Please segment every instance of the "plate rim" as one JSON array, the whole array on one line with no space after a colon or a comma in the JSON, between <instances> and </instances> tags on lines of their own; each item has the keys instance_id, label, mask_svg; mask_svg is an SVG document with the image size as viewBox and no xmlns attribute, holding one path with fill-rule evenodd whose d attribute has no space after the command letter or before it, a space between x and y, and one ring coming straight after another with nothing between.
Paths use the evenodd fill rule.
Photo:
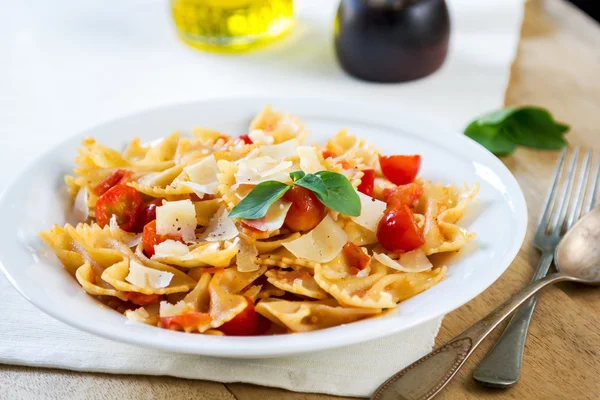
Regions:
<instances>
[{"instance_id":1,"label":"plate rim","mask_svg":"<svg viewBox=\"0 0 600 400\"><path fill-rule=\"evenodd\" d=\"M119 334L120 330L113 331L81 323L72 315L44 305L31 298L5 267L4 254L0 251L0 269L14 288L29 302L48 315L68 325L100 337L128 344L181 353L235 358L280 357L313 352L347 346L377 339L405 331L450 313L473 299L489 288L508 268L516 257L524 242L528 223L528 210L523 192L516 178L501 161L482 146L467 137L429 121L423 121L421 114L417 117L404 115L394 110L393 106L374 103L368 104L344 99L289 96L249 96L243 96L210 98L186 102L172 103L124 114L91 126L63 139L47 150L37 156L19 170L0 195L0 211L7 200L10 192L19 182L19 178L48 158L52 158L52 154L67 146L73 141L90 135L93 131L105 129L111 125L121 123L125 120L139 118L157 111L165 112L187 107L200 107L204 104L211 103L253 102L258 107L265 104L307 103L306 102L337 104L343 104L348 107L394 112L398 114L400 120L408 120L429 127L436 127L445 133L454 135L454 139L480 152L484 152L497 171L502 171L503 175L502 179L503 183L515 189L510 192L514 202L513 210L520 213L515 220L519 223L516 229L518 234L502 260L503 267L500 272L487 278L486 283L471 297L454 303L449 307L441 308L425 317L415 318L411 323L394 327L391 319L376 318L364 320L370 322L362 329L346 332L346 336L337 335L335 342L320 340L320 336L329 336L325 332L335 336L337 330L351 326L356 326L356 323L310 332L283 335L278 337L315 337L302 345L297 344L292 350L278 346L256 350L251 345L266 337L214 337L206 335L192 347L185 341L178 341L182 333L167 331L153 337L160 337L162 341L152 340L145 335L135 337ZM431 143L431 138L422 136L414 130L408 129L401 122L396 127L384 124L380 127L392 129ZM350 120L374 125L364 118L352 116ZM448 150L445 141L433 145L443 145L444 150ZM165 341L161 338L172 336L174 340ZM223 343L233 345L229 350ZM245 347L240 345L245 343L249 344ZM153 330L158 328L146 326Z\"/></svg>"}]
</instances>

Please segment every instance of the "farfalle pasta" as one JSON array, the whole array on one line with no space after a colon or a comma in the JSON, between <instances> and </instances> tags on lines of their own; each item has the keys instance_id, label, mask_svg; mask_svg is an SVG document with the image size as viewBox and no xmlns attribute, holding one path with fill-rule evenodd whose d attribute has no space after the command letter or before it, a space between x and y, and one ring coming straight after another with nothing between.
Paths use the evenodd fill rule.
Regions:
<instances>
[{"instance_id":1,"label":"farfalle pasta","mask_svg":"<svg viewBox=\"0 0 600 400\"><path fill-rule=\"evenodd\" d=\"M419 155L384 155L366 140L341 130L322 145L308 143L308 132L298 117L266 107L252 120L247 132L238 137L199 127L188 137L176 132L147 144L135 137L122 151L105 146L87 137L76 155L74 173L64 178L73 202L73 214L80 220L77 225L54 226L39 235L85 292L124 315L130 321L183 332L216 335L257 335L314 331L377 316L442 281L448 267L431 263L430 255L460 250L476 235L457 224L477 194L479 184L445 185L417 177L421 160Z\"/></svg>"}]
</instances>

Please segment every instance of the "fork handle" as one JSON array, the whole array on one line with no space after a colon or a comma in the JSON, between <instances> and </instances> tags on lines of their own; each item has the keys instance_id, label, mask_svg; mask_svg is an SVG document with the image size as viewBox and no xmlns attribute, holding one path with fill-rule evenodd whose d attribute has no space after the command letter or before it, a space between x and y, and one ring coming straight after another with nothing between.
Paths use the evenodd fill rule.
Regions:
<instances>
[{"instance_id":1,"label":"fork handle","mask_svg":"<svg viewBox=\"0 0 600 400\"><path fill-rule=\"evenodd\" d=\"M479 383L488 386L502 388L506 388L516 383L520 376L525 343L530 322L537 300L537 296L534 296L520 307L515 313L506 327L503 333L494 346L488 353L474 371L473 378ZM547 251L542 254L532 280L534 282L546 276L553 259L553 252Z\"/></svg>"}]
</instances>

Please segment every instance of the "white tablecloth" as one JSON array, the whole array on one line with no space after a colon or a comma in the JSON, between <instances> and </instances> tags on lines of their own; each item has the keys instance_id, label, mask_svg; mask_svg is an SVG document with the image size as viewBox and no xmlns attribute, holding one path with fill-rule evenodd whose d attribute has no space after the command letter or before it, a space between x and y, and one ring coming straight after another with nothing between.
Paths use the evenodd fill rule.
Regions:
<instances>
[{"instance_id":1,"label":"white tablecloth","mask_svg":"<svg viewBox=\"0 0 600 400\"><path fill-rule=\"evenodd\" d=\"M118 116L158 105L215 97L247 95L271 95L340 97L395 104L399 109L443 122L459 131L476 115L501 106L517 44L524 0L449 0L452 20L452 40L448 60L439 72L423 80L402 84L374 84L362 82L345 75L335 61L332 42L332 25L337 2L332 0L297 0L298 25L288 37L262 50L242 55L221 55L196 51L179 42L172 26L166 0L52 0L8 1L0 9L0 189L28 162L62 139L83 129ZM0 276L0 303L5 311L0 321L0 362L113 373L163 374L189 378L249 382L297 390L359 396L368 394L386 377L430 350L439 327L439 319L409 332L361 345L299 357L270 360L236 361L162 353L114 343L79 332L43 315L23 299Z\"/></svg>"}]
</instances>

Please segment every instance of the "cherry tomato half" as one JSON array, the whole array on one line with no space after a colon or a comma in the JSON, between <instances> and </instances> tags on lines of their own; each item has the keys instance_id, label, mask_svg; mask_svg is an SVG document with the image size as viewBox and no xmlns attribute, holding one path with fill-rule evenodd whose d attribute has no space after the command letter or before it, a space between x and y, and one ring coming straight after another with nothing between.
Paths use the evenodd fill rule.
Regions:
<instances>
[{"instance_id":1,"label":"cherry tomato half","mask_svg":"<svg viewBox=\"0 0 600 400\"><path fill-rule=\"evenodd\" d=\"M162 298L162 295L156 294L146 294L135 292L124 292L124 294L130 302L140 306L144 306L160 302Z\"/></svg>"},{"instance_id":2,"label":"cherry tomato half","mask_svg":"<svg viewBox=\"0 0 600 400\"><path fill-rule=\"evenodd\" d=\"M317 198L313 192L303 187L298 186L294 186L285 193L283 198L292 203L284 221L284 225L289 229L293 231L309 231L318 225L325 216L326 211L324 206Z\"/></svg>"},{"instance_id":3,"label":"cherry tomato half","mask_svg":"<svg viewBox=\"0 0 600 400\"><path fill-rule=\"evenodd\" d=\"M92 188L92 192L98 196L102 195L110 189L120 183L126 183L130 178L133 172L125 170L118 169L99 183L99 184Z\"/></svg>"},{"instance_id":4,"label":"cherry tomato half","mask_svg":"<svg viewBox=\"0 0 600 400\"><path fill-rule=\"evenodd\" d=\"M239 141L243 141L246 144L253 144L253 142L249 135L245 134L244 135L240 135L236 140L236 141L234 142L239 143Z\"/></svg>"},{"instance_id":5,"label":"cherry tomato half","mask_svg":"<svg viewBox=\"0 0 600 400\"><path fill-rule=\"evenodd\" d=\"M421 246L424 242L423 234L417 224L413 214L409 207L401 203L398 207L386 212L379 222L377 232L377 237L381 245L386 249L393 252L403 252L413 250Z\"/></svg>"},{"instance_id":6,"label":"cherry tomato half","mask_svg":"<svg viewBox=\"0 0 600 400\"><path fill-rule=\"evenodd\" d=\"M359 271L365 268L369 263L370 257L362 251L360 247L349 241L342 249L344 256L354 275Z\"/></svg>"},{"instance_id":7,"label":"cherry tomato half","mask_svg":"<svg viewBox=\"0 0 600 400\"><path fill-rule=\"evenodd\" d=\"M143 231L144 226L145 226L152 221L156 219L156 208L162 205L162 199L155 199L145 204L142 208L138 217L138 223L139 231Z\"/></svg>"},{"instance_id":8,"label":"cherry tomato half","mask_svg":"<svg viewBox=\"0 0 600 400\"><path fill-rule=\"evenodd\" d=\"M398 187L384 191L384 197L387 204L387 211L397 208L399 205L404 204L410 207L414 205L420 197L423 191L422 186L416 183L410 183L410 184L398 186Z\"/></svg>"},{"instance_id":9,"label":"cherry tomato half","mask_svg":"<svg viewBox=\"0 0 600 400\"><path fill-rule=\"evenodd\" d=\"M374 170L370 169L366 169L368 170L363 170L363 176L361 179L361 184L357 187L358 191L366 195L373 197L374 187L374 181L375 175Z\"/></svg>"},{"instance_id":10,"label":"cherry tomato half","mask_svg":"<svg viewBox=\"0 0 600 400\"><path fill-rule=\"evenodd\" d=\"M95 215L97 223L102 227L106 226L110 221L112 214L116 216L117 223L122 230L133 232L136 230L138 216L143 206L143 199L137 190L125 184L119 184L106 191L103 195L98 198L95 208Z\"/></svg>"},{"instance_id":11,"label":"cherry tomato half","mask_svg":"<svg viewBox=\"0 0 600 400\"><path fill-rule=\"evenodd\" d=\"M177 315L169 317L161 317L159 320L158 326L164 329L166 329L178 331L182 331L186 328L196 328L200 325L204 325L210 322L211 318L208 313L191 312L186 314Z\"/></svg>"},{"instance_id":12,"label":"cherry tomato half","mask_svg":"<svg viewBox=\"0 0 600 400\"><path fill-rule=\"evenodd\" d=\"M404 155L382 156L380 154L379 158L381 169L384 175L388 180L397 185L404 185L413 182L417 175L420 167L421 159L421 155Z\"/></svg>"},{"instance_id":13,"label":"cherry tomato half","mask_svg":"<svg viewBox=\"0 0 600 400\"><path fill-rule=\"evenodd\" d=\"M225 323L218 328L220 330L228 336L249 336L257 334L259 326L258 316L255 310L253 303L249 298L245 297L245 299L247 304L245 308L231 320Z\"/></svg>"},{"instance_id":14,"label":"cherry tomato half","mask_svg":"<svg viewBox=\"0 0 600 400\"><path fill-rule=\"evenodd\" d=\"M158 234L156 231L156 220L153 220L144 226L142 236L142 243L145 253L148 257L152 257L155 253L154 246L159 244L167 240L173 240L183 242L181 235L173 234Z\"/></svg>"}]
</instances>

